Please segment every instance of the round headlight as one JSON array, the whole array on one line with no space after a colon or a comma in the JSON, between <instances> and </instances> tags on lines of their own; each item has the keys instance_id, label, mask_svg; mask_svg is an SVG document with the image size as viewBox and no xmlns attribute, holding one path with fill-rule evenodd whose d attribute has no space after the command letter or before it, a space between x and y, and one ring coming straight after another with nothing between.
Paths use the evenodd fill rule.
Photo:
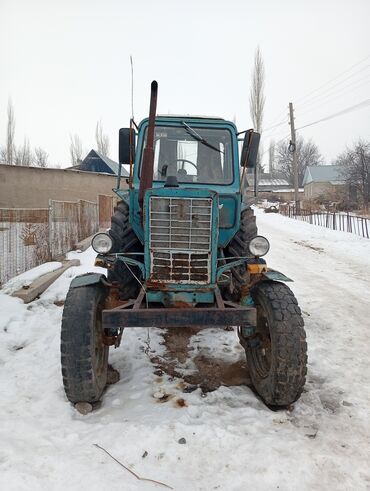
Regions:
<instances>
[{"instance_id":1,"label":"round headlight","mask_svg":"<svg viewBox=\"0 0 370 491\"><path fill-rule=\"evenodd\" d=\"M91 244L94 251L100 254L104 254L108 253L111 249L113 244L111 237L107 234L105 233L97 233L93 238Z\"/></svg>"},{"instance_id":2,"label":"round headlight","mask_svg":"<svg viewBox=\"0 0 370 491\"><path fill-rule=\"evenodd\" d=\"M255 236L249 243L249 250L252 255L260 257L266 255L269 250L270 246L269 242L265 237L261 236Z\"/></svg>"}]
</instances>

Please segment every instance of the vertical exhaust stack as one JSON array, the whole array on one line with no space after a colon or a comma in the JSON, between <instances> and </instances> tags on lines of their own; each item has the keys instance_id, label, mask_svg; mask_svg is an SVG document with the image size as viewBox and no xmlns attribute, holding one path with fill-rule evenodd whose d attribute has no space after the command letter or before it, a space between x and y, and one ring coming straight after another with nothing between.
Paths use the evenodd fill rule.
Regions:
<instances>
[{"instance_id":1,"label":"vertical exhaust stack","mask_svg":"<svg viewBox=\"0 0 370 491\"><path fill-rule=\"evenodd\" d=\"M158 84L156 81L152 81L151 86L151 92L150 105L149 120L146 144L143 154L143 162L141 170L141 175L139 191L139 203L142 210L143 208L143 203L146 190L152 187L153 180L154 160L154 134L156 110L157 102Z\"/></svg>"}]
</instances>

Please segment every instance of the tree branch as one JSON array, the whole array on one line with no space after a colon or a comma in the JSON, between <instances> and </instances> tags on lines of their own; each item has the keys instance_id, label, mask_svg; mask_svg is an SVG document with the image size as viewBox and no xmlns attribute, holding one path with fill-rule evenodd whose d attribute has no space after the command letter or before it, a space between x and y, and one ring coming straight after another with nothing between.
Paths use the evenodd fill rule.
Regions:
<instances>
[{"instance_id":1,"label":"tree branch","mask_svg":"<svg viewBox=\"0 0 370 491\"><path fill-rule=\"evenodd\" d=\"M169 489L173 489L172 487L162 482L147 478L143 478L139 476L134 472L123 464L117 459L109 453L106 449L99 445L94 443L93 445L103 451L122 467L129 472L135 477L139 480L150 482L155 483L153 484L158 484L165 487Z\"/></svg>"}]
</instances>

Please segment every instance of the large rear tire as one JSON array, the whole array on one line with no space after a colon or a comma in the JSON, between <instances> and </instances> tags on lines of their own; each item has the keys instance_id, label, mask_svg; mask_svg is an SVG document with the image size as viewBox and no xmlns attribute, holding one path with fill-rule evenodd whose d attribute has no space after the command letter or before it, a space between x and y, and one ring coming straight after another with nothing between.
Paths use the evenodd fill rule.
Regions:
<instances>
[{"instance_id":1,"label":"large rear tire","mask_svg":"<svg viewBox=\"0 0 370 491\"><path fill-rule=\"evenodd\" d=\"M113 241L112 252L128 253L143 252L143 246L134 232L129 221L129 206L121 200L118 204L112 217L111 227L109 233ZM108 270L108 280L111 282L117 282L119 286L119 292L121 300L126 300L132 298L136 298L139 292L140 285L135 276L140 280L142 276L139 268L130 265L129 267L121 261L116 261L112 269ZM135 257L133 254L132 258L142 260L142 256Z\"/></svg>"},{"instance_id":2,"label":"large rear tire","mask_svg":"<svg viewBox=\"0 0 370 491\"><path fill-rule=\"evenodd\" d=\"M64 388L68 399L71 403L84 402L93 403L99 401L107 382L108 358L109 347L103 344L103 335L101 315L107 293L106 289L101 283L73 288L70 288L66 298L63 313L61 335L61 363Z\"/></svg>"},{"instance_id":3,"label":"large rear tire","mask_svg":"<svg viewBox=\"0 0 370 491\"><path fill-rule=\"evenodd\" d=\"M304 387L307 370L307 345L303 319L296 299L293 293L285 284L277 282L260 282L253 288L251 294L257 309L257 323L256 334L251 338L241 338L241 343L245 348L250 375L253 385L257 392L268 405L275 406L288 406L297 400L300 396Z\"/></svg>"}]
</instances>

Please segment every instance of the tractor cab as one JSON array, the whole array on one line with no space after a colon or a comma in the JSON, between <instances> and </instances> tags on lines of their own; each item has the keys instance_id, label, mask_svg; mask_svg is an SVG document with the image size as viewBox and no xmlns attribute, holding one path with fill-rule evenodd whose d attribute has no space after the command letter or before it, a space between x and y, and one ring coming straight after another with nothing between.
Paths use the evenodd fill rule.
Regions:
<instances>
[{"instance_id":1,"label":"tractor cab","mask_svg":"<svg viewBox=\"0 0 370 491\"><path fill-rule=\"evenodd\" d=\"M156 125L154 131L154 163L153 182L154 186L165 186L168 177L175 177L179 185L202 185L211 188L215 186L230 186L239 178L236 138L236 129L234 125L221 119L211 118L198 118L159 116L156 120ZM134 185L139 183L140 175L143 163L142 152L146 142L148 120L144 120L139 127L140 138L138 144L138 158L134 176ZM237 164L234 172L234 163Z\"/></svg>"},{"instance_id":2,"label":"tractor cab","mask_svg":"<svg viewBox=\"0 0 370 491\"><path fill-rule=\"evenodd\" d=\"M219 246L225 246L237 231L241 207L240 178L237 131L234 124L219 118L178 116L158 116L155 120L153 147L153 169L149 185L152 192L166 187L169 197L175 190L187 190L186 195L196 197L197 191L206 190L212 191L217 195L218 203L217 213L219 216L217 221L219 229L217 241ZM123 199L130 200L130 211L133 227L138 236L144 241L144 230L139 195L144 173L149 172L144 167L144 152L147 142L149 120L145 119L139 125L137 135L137 143L134 154L131 158L133 163L132 177L129 191L117 189L116 193ZM120 144L128 146L120 152L125 163L129 163L130 153L127 138L122 138ZM121 131L124 136L128 129Z\"/></svg>"}]
</instances>

